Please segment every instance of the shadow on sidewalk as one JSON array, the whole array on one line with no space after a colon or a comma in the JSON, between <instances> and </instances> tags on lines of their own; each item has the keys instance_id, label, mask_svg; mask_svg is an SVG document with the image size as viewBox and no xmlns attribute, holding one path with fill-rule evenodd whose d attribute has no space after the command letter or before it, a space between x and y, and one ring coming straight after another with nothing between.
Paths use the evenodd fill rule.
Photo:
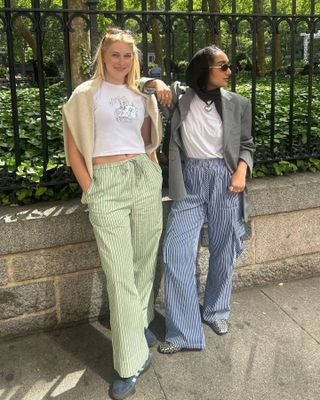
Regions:
<instances>
[{"instance_id":1,"label":"shadow on sidewalk","mask_svg":"<svg viewBox=\"0 0 320 400\"><path fill-rule=\"evenodd\" d=\"M112 382L116 375L113 368L112 345L110 327L107 321L103 321L90 324L81 325L81 331L78 326L52 332L51 331L48 335L52 340L71 356L79 360L79 361L85 368L90 369L97 374L108 383Z\"/></svg>"},{"instance_id":2,"label":"shadow on sidewalk","mask_svg":"<svg viewBox=\"0 0 320 400\"><path fill-rule=\"evenodd\" d=\"M95 399L95 389L98 393L98 398L103 398L103 393L106 393L108 385L116 376L113 365L111 335L104 322L104 326L96 322L92 324L85 324L59 330L14 339L9 342L1 343L0 370L0 400L36 400L59 399L70 400L83 399L83 393L87 393L86 400Z\"/></svg>"}]
</instances>

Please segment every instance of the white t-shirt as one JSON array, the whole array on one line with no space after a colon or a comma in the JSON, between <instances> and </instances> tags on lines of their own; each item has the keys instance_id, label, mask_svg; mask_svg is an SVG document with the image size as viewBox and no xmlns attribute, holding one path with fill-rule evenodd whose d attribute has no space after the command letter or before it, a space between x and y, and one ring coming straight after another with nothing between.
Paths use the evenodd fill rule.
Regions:
<instances>
[{"instance_id":1,"label":"white t-shirt","mask_svg":"<svg viewBox=\"0 0 320 400\"><path fill-rule=\"evenodd\" d=\"M186 119L182 122L184 127L182 137L187 156L191 158L205 159L212 158L223 158L223 127L221 118L215 107L214 103L211 104L212 109L208 112L204 108L206 104L196 95L192 99Z\"/></svg>"},{"instance_id":2,"label":"white t-shirt","mask_svg":"<svg viewBox=\"0 0 320 400\"><path fill-rule=\"evenodd\" d=\"M134 154L145 153L145 147L141 132L141 128L147 113L146 108L146 99L128 88L125 84L121 85L113 84L103 81L94 96L94 107L95 135L93 157L110 155L125 154Z\"/></svg>"}]
</instances>

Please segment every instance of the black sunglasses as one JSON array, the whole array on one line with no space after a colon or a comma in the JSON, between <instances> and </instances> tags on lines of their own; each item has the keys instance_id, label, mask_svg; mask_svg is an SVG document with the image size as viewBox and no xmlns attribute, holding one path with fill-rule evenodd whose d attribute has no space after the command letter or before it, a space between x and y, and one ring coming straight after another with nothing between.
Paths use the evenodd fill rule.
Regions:
<instances>
[{"instance_id":1,"label":"black sunglasses","mask_svg":"<svg viewBox=\"0 0 320 400\"><path fill-rule=\"evenodd\" d=\"M209 69L220 69L225 72L226 71L229 69L231 69L231 64L229 63L225 63L217 66L209 66Z\"/></svg>"}]
</instances>

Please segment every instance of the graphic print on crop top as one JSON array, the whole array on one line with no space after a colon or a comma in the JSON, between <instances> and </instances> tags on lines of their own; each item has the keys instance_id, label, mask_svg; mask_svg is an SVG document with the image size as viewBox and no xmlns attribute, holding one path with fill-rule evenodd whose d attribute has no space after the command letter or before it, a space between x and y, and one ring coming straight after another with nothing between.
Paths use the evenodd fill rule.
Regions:
<instances>
[{"instance_id":1,"label":"graphic print on crop top","mask_svg":"<svg viewBox=\"0 0 320 400\"><path fill-rule=\"evenodd\" d=\"M127 85L118 85L109 83L104 81L94 95L94 121L95 127L93 157L120 154L136 154L145 153L145 147L141 132L141 128L144 120L148 115L146 107L146 99L141 95L128 88Z\"/></svg>"},{"instance_id":2,"label":"graphic print on crop top","mask_svg":"<svg viewBox=\"0 0 320 400\"><path fill-rule=\"evenodd\" d=\"M117 96L119 97L114 97L110 99L110 104L113 108L116 104L116 107L114 111L115 119L119 122L130 122L138 117L138 110L136 106L125 97L123 96L121 97Z\"/></svg>"}]
</instances>

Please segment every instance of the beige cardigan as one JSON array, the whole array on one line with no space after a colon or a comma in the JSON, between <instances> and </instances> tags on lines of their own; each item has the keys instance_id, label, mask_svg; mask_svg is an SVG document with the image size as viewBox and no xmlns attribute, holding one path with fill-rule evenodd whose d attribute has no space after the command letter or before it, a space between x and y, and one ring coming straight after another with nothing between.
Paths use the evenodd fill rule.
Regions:
<instances>
[{"instance_id":1,"label":"beige cardigan","mask_svg":"<svg viewBox=\"0 0 320 400\"><path fill-rule=\"evenodd\" d=\"M89 174L91 178L93 177L92 156L94 145L94 104L93 100L95 92L101 83L101 79L98 78L87 81L79 85L73 92L67 103L63 107L63 121L64 143L65 153L67 165L70 165L68 157L67 138L68 127L72 135L76 145L83 157ZM151 119L151 144L145 147L146 152L149 156L157 149L161 142L162 136L162 124L158 109L157 101L154 95L147 95L137 90L137 93L146 98L147 102L147 111ZM82 198L82 203L87 203L84 192Z\"/></svg>"}]
</instances>

